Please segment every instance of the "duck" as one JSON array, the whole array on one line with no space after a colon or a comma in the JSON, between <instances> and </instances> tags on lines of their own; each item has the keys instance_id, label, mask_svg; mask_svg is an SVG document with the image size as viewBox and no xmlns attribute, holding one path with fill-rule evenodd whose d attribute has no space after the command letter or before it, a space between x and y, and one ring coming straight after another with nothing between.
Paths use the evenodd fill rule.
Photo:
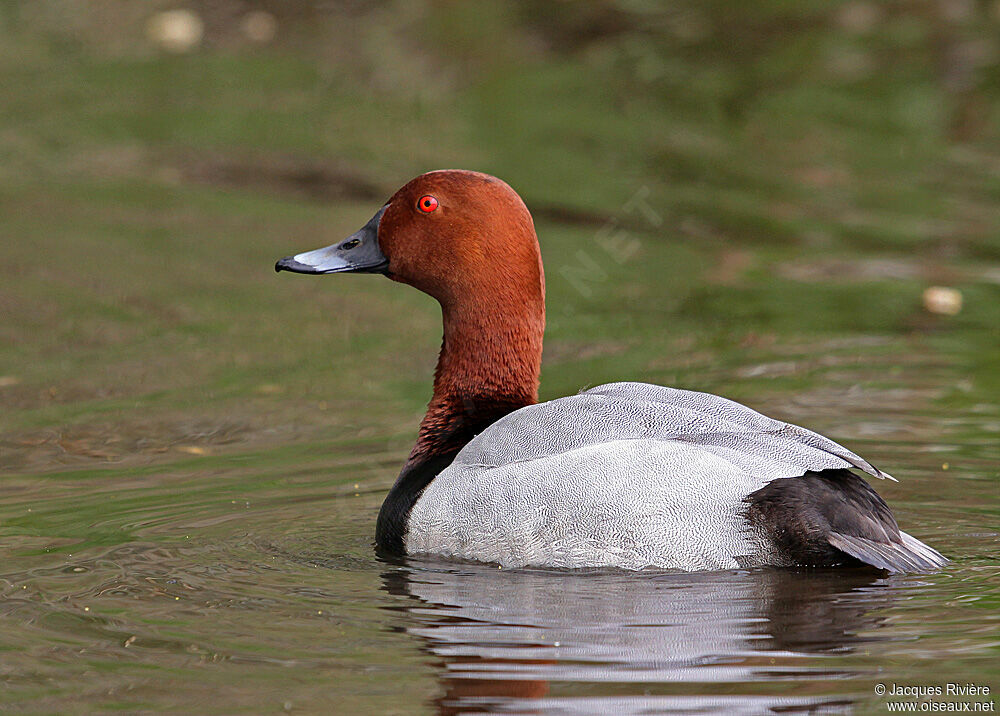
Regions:
<instances>
[{"instance_id":1,"label":"duck","mask_svg":"<svg viewBox=\"0 0 1000 716\"><path fill-rule=\"evenodd\" d=\"M305 274L372 273L409 285L438 300L443 317L443 339L433 380L433 392L412 450L379 510L375 531L375 552L386 559L429 558L481 562L504 568L663 570L697 571L776 567L803 568L868 567L891 573L933 571L948 563L940 553L900 529L888 505L859 473L878 479L894 479L847 448L813 431L763 415L744 405L713 394L637 382L614 382L548 401L538 402L545 316L545 281L540 249L531 214L521 197L500 178L469 170L437 170L417 176L393 194L361 229L335 244L279 259L274 270Z\"/></svg>"}]
</instances>

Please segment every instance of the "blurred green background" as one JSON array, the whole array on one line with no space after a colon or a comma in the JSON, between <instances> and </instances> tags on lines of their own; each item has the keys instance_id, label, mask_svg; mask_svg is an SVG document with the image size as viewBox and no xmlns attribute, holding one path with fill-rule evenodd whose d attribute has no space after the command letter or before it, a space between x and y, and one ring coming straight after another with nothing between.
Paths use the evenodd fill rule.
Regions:
<instances>
[{"instance_id":1,"label":"blurred green background","mask_svg":"<svg viewBox=\"0 0 1000 716\"><path fill-rule=\"evenodd\" d=\"M634 378L749 397L761 380L776 402L810 385L824 360L881 360L881 370L947 363L962 380L932 378L942 401L998 397L1000 293L1000 3L965 0L926 2L461 2L152 2L0 2L0 431L0 468L20 473L112 463L126 466L334 439L395 436L402 455L427 397L441 320L431 299L376 277L306 278L271 272L275 258L332 242L363 224L386 197L415 174L437 168L471 168L499 175L520 192L535 215L547 270L550 309L542 397L613 379ZM946 296L945 314L928 311L922 294L934 284L960 291Z\"/></svg>"}]
</instances>

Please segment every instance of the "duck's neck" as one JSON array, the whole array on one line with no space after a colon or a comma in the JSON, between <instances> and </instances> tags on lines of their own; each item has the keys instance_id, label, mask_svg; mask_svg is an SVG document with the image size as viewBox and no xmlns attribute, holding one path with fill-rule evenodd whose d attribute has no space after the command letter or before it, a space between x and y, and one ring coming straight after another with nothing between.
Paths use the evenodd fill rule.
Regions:
<instances>
[{"instance_id":1,"label":"duck's neck","mask_svg":"<svg viewBox=\"0 0 1000 716\"><path fill-rule=\"evenodd\" d=\"M512 321L509 315L499 316L491 312L490 320L444 308L444 336L435 375L433 396L420 426L418 438L408 462L420 461L428 457L458 450L486 426L515 409L537 402L544 317Z\"/></svg>"},{"instance_id":2,"label":"duck's neck","mask_svg":"<svg viewBox=\"0 0 1000 716\"><path fill-rule=\"evenodd\" d=\"M444 335L434 380L434 393L419 429L418 439L402 471L382 506L377 524L376 543L381 553L403 554L406 525L411 509L425 488L453 459L457 452L481 431L508 413L536 402L544 331L544 296L526 301L522 295L517 301L473 307L443 305Z\"/></svg>"}]
</instances>

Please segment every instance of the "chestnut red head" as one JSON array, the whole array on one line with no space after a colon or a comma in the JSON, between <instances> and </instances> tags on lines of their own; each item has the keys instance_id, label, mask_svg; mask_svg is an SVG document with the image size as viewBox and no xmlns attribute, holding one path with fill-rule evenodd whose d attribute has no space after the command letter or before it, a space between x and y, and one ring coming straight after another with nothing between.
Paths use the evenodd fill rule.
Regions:
<instances>
[{"instance_id":1,"label":"chestnut red head","mask_svg":"<svg viewBox=\"0 0 1000 716\"><path fill-rule=\"evenodd\" d=\"M469 298L519 294L527 298L544 293L540 255L531 217L521 198L503 181L482 173L460 170L442 170L420 175L398 190L360 231L331 246L281 259L275 269L307 273L378 272L428 293L447 306L458 304Z\"/></svg>"}]
</instances>

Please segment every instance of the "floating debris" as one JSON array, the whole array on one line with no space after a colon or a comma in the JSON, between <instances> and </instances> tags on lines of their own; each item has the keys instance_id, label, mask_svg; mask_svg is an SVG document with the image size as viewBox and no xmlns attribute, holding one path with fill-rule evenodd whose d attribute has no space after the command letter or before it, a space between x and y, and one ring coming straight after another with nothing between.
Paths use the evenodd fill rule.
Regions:
<instances>
[{"instance_id":1,"label":"floating debris","mask_svg":"<svg viewBox=\"0 0 1000 716\"><path fill-rule=\"evenodd\" d=\"M182 9L160 12L149 19L146 26L147 36L163 50L176 53L186 53L197 47L203 38L204 30L204 24L199 15L190 10Z\"/></svg>"},{"instance_id":2,"label":"floating debris","mask_svg":"<svg viewBox=\"0 0 1000 716\"><path fill-rule=\"evenodd\" d=\"M924 290L922 297L923 306L928 312L943 315L956 315L962 310L963 298L961 291L949 287L933 286Z\"/></svg>"},{"instance_id":3,"label":"floating debris","mask_svg":"<svg viewBox=\"0 0 1000 716\"><path fill-rule=\"evenodd\" d=\"M208 450L202 447L198 446L180 446L176 448L177 450L188 454L200 456L205 456L210 454Z\"/></svg>"}]
</instances>

